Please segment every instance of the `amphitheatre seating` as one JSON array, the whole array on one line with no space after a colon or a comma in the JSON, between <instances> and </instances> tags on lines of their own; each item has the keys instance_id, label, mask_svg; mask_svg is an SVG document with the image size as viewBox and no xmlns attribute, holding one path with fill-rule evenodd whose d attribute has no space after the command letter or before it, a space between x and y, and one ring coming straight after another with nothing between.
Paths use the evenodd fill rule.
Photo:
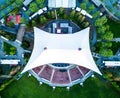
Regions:
<instances>
[{"instance_id":1,"label":"amphitheatre seating","mask_svg":"<svg viewBox=\"0 0 120 98\"><path fill-rule=\"evenodd\" d=\"M38 66L40 67L37 67L31 70L33 70L37 75L39 73L43 66Z\"/></svg>"},{"instance_id":2,"label":"amphitheatre seating","mask_svg":"<svg viewBox=\"0 0 120 98\"><path fill-rule=\"evenodd\" d=\"M53 76L52 81L52 83L63 84L71 83L70 82L69 77L67 71L63 71L63 72L57 69L56 69Z\"/></svg>"},{"instance_id":3,"label":"amphitheatre seating","mask_svg":"<svg viewBox=\"0 0 120 98\"><path fill-rule=\"evenodd\" d=\"M47 80L50 80L52 73L53 68L49 66L46 66L40 74L39 76Z\"/></svg>"},{"instance_id":4,"label":"amphitheatre seating","mask_svg":"<svg viewBox=\"0 0 120 98\"><path fill-rule=\"evenodd\" d=\"M69 70L71 79L72 81L76 80L83 77L82 76L82 75L79 70L75 67L76 68L73 68Z\"/></svg>"},{"instance_id":5,"label":"amphitheatre seating","mask_svg":"<svg viewBox=\"0 0 120 98\"><path fill-rule=\"evenodd\" d=\"M68 76L68 71L65 69L56 69L52 70L54 69L50 66L48 65L45 65L37 67L33 69L32 69L39 77L47 80L51 82L51 83L60 84L69 84L70 82L70 78L72 82L73 81L76 81L74 80L82 79L83 76L87 74L90 70L84 67L80 66L69 69L68 68L69 72L69 74Z\"/></svg>"},{"instance_id":6,"label":"amphitheatre seating","mask_svg":"<svg viewBox=\"0 0 120 98\"><path fill-rule=\"evenodd\" d=\"M81 70L84 75L87 74L90 70L84 67L80 66L79 67L80 71Z\"/></svg>"}]
</instances>

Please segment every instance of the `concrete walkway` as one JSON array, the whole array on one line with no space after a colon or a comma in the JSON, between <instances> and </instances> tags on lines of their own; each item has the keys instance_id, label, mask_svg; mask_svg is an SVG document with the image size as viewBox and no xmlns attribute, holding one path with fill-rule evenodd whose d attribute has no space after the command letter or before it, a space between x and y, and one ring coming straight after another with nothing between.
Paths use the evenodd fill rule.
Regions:
<instances>
[{"instance_id":1,"label":"concrete walkway","mask_svg":"<svg viewBox=\"0 0 120 98\"><path fill-rule=\"evenodd\" d=\"M25 30L25 24L21 24L17 34L16 42L20 42L18 43L22 44L22 42Z\"/></svg>"},{"instance_id":2,"label":"concrete walkway","mask_svg":"<svg viewBox=\"0 0 120 98\"><path fill-rule=\"evenodd\" d=\"M120 38L113 38L113 40L111 41L120 42Z\"/></svg>"}]
</instances>

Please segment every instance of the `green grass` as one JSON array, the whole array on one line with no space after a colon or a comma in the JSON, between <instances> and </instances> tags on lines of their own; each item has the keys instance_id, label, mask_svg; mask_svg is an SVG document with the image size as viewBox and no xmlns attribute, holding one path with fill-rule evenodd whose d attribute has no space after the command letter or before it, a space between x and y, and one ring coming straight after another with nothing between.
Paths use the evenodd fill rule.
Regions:
<instances>
[{"instance_id":1,"label":"green grass","mask_svg":"<svg viewBox=\"0 0 120 98\"><path fill-rule=\"evenodd\" d=\"M16 49L15 47L5 42L4 43L4 52L8 55L15 55L17 50Z\"/></svg>"},{"instance_id":2,"label":"green grass","mask_svg":"<svg viewBox=\"0 0 120 98\"><path fill-rule=\"evenodd\" d=\"M16 81L15 81L7 87L4 91L0 92L1 97L4 98L120 98L119 92L118 94L113 88L112 88L97 78L91 78L87 79L84 83L84 85L82 88L80 85L76 85L70 88L70 91L67 91L66 88L56 88L53 92L52 87L48 86L49 85L44 84L40 86L39 85L38 81L34 78L32 77L28 78L27 75L24 75L20 80Z\"/></svg>"},{"instance_id":3,"label":"green grass","mask_svg":"<svg viewBox=\"0 0 120 98\"><path fill-rule=\"evenodd\" d=\"M114 34L114 38L120 37L120 23L118 23L108 18L108 22L107 23L110 27L110 29L113 33Z\"/></svg>"},{"instance_id":4,"label":"green grass","mask_svg":"<svg viewBox=\"0 0 120 98\"><path fill-rule=\"evenodd\" d=\"M120 47L120 42L112 42L112 47L111 48L114 54L117 52Z\"/></svg>"}]
</instances>

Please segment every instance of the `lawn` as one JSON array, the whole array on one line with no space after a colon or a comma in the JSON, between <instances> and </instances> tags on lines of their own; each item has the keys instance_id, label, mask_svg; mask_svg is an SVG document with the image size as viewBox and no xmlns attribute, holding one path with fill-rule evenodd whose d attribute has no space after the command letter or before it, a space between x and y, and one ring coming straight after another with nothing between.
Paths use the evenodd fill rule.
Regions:
<instances>
[{"instance_id":1,"label":"lawn","mask_svg":"<svg viewBox=\"0 0 120 98\"><path fill-rule=\"evenodd\" d=\"M7 55L15 55L17 51L15 47L5 42L4 43L4 51L6 54Z\"/></svg>"},{"instance_id":2,"label":"lawn","mask_svg":"<svg viewBox=\"0 0 120 98\"><path fill-rule=\"evenodd\" d=\"M111 48L114 54L116 54L116 53L120 47L120 42L112 42L112 47Z\"/></svg>"},{"instance_id":3,"label":"lawn","mask_svg":"<svg viewBox=\"0 0 120 98\"><path fill-rule=\"evenodd\" d=\"M114 33L114 38L116 38L120 37L120 23L118 23L108 18L108 22L106 23L110 26L110 30Z\"/></svg>"},{"instance_id":4,"label":"lawn","mask_svg":"<svg viewBox=\"0 0 120 98\"><path fill-rule=\"evenodd\" d=\"M34 78L32 77L28 78L27 75L24 75L20 80L16 81L15 81L7 87L4 91L0 92L1 98L120 98L119 92L118 94L113 88L112 88L97 78L91 78L87 79L87 82L86 80L83 87L79 85L76 85L70 88L70 91L68 91L64 88L57 88L54 90L49 86L44 84L43 83L40 87L38 81Z\"/></svg>"}]
</instances>

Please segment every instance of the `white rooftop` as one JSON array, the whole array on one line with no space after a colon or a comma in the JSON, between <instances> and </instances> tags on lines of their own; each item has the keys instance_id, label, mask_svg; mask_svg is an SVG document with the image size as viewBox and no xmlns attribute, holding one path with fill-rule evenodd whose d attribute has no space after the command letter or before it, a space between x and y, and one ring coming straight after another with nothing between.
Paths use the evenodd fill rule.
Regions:
<instances>
[{"instance_id":1,"label":"white rooftop","mask_svg":"<svg viewBox=\"0 0 120 98\"><path fill-rule=\"evenodd\" d=\"M105 65L106 66L114 67L115 66L120 66L120 61L103 61L103 62Z\"/></svg>"},{"instance_id":2,"label":"white rooftop","mask_svg":"<svg viewBox=\"0 0 120 98\"><path fill-rule=\"evenodd\" d=\"M103 3L99 0L92 0L92 2L94 2L96 6L99 6Z\"/></svg>"},{"instance_id":3,"label":"white rooftop","mask_svg":"<svg viewBox=\"0 0 120 98\"><path fill-rule=\"evenodd\" d=\"M39 66L42 65L54 63L67 63L79 65L89 69L96 72L97 73L101 75L101 73L97 67L95 63L91 54L89 43L89 27L81 31L77 32L73 34L52 34L44 31L35 27L34 28L34 47L30 58L26 66L22 72L23 73L34 68ZM78 49L81 48L81 50Z\"/></svg>"},{"instance_id":4,"label":"white rooftop","mask_svg":"<svg viewBox=\"0 0 120 98\"><path fill-rule=\"evenodd\" d=\"M33 0L26 0L22 3L26 6L29 5Z\"/></svg>"},{"instance_id":5,"label":"white rooftop","mask_svg":"<svg viewBox=\"0 0 120 98\"><path fill-rule=\"evenodd\" d=\"M0 60L0 64L18 64L19 61L20 63L20 60L15 60L3 59L5 60Z\"/></svg>"},{"instance_id":6,"label":"white rooftop","mask_svg":"<svg viewBox=\"0 0 120 98\"><path fill-rule=\"evenodd\" d=\"M76 7L76 0L48 0L48 7L53 8L57 8L61 7L66 8L72 8Z\"/></svg>"}]
</instances>

